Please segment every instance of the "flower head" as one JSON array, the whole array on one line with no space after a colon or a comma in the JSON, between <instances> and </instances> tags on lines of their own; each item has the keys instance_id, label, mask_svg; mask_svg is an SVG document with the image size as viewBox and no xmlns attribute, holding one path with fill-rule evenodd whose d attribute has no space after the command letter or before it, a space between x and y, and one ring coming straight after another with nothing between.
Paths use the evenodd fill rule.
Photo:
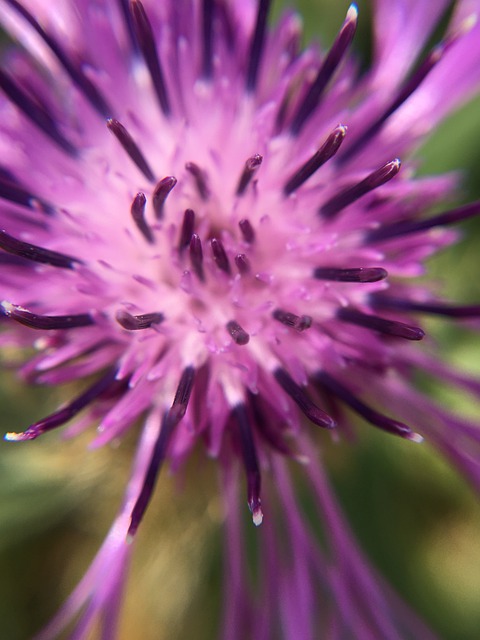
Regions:
<instances>
[{"instance_id":1,"label":"flower head","mask_svg":"<svg viewBox=\"0 0 480 640\"><path fill-rule=\"evenodd\" d=\"M87 378L83 390L58 411L6 439L27 441L73 420L68 432L74 434L97 422L96 447L112 442L141 419L143 423L137 458L121 510L99 555L68 603L42 637L51 637L89 601L75 636L80 637L98 613L115 611L132 541L148 505L162 464L167 459L176 467L200 442L222 468L226 503L229 592L224 627L225 638L274 638L279 615L285 638L310 638L317 624L326 637L397 638L405 631L426 639L429 633L367 570L332 497L309 434L320 426L322 439L347 432L346 407L380 429L414 442L429 438L479 486L478 458L469 458L462 442L478 443L478 434L467 421L449 416L420 395L410 384L412 373L422 369L462 385L475 384L436 361L438 356L418 344L425 336L418 315L431 314L457 319L478 319L480 306L457 306L438 299L422 279L426 258L457 239L450 225L480 213L479 202L452 209L443 205L455 186L451 176L417 178L409 154L446 113L470 94L479 78L478 3L459 2L443 39L413 67L429 34L442 15L446 2L377 2L376 55L370 71L360 76L351 49L359 10L352 4L329 52L300 48L301 28L297 15L287 12L275 27L266 26L270 0L70 1L3 0L2 18L24 47L10 51L0 71L0 148L5 159L0 170L3 343L37 349L22 371L29 381L52 385ZM265 518L262 594L270 610L256 608L243 576L237 511L237 459L245 471L247 502L256 526L274 500L268 487L262 496L261 475L275 478L282 514ZM328 552L318 548L292 494L286 459L301 462L328 528ZM288 532L287 561L280 560L285 542L277 529ZM329 567L328 554L339 555L339 566ZM317 614L317 592L325 610ZM335 616L335 601L341 605L342 617Z\"/></svg>"}]
</instances>

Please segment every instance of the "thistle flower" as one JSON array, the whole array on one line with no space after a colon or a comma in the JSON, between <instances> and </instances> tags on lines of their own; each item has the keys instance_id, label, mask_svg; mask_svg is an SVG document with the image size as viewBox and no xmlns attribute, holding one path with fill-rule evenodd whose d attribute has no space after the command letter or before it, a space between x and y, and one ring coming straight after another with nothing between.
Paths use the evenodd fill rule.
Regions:
<instances>
[{"instance_id":1,"label":"thistle flower","mask_svg":"<svg viewBox=\"0 0 480 640\"><path fill-rule=\"evenodd\" d=\"M268 27L269 0L143 0L62 0L54 4L31 0L2 0L1 20L22 46L9 51L1 68L0 169L2 344L37 350L20 372L29 382L54 385L86 379L82 391L51 415L5 438L11 441L28 441L69 422L68 436L98 424L92 447L108 445L141 420L137 455L121 509L96 559L61 611L38 638L53 638L77 615L74 638L83 638L100 618L105 639L113 638L133 539L144 516L163 463L177 468L196 446L218 461L225 500L226 596L222 637L231 640L247 638L431 638L430 632L367 565L332 495L317 448L330 438L349 436L348 409L384 432L418 443L426 437L480 489L479 432L475 425L436 406L413 387L412 378L419 370L478 393L479 383L445 365L420 326L422 314L468 321L477 329L480 306L460 306L438 298L423 278L426 258L458 239L451 225L480 213L480 202L449 209L456 181L450 176L416 178L411 153L445 115L470 95L480 78L479 2L458 1L443 39L424 55L420 54L449 3L376 0L375 54L371 68L361 76L351 50L357 22L358 7L351 5L329 52L300 48L301 25L296 13L286 13L275 27ZM259 585L249 589L241 532L240 469L246 478L246 498L261 545ZM325 544L320 546L298 503L290 475L300 462L323 525Z\"/></svg>"}]
</instances>

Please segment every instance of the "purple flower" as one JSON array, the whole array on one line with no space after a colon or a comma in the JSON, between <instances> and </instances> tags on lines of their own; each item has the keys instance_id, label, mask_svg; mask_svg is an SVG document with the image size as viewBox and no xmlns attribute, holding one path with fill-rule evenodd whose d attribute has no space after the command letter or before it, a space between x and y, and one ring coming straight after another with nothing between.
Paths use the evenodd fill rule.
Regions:
<instances>
[{"instance_id":1,"label":"purple flower","mask_svg":"<svg viewBox=\"0 0 480 640\"><path fill-rule=\"evenodd\" d=\"M225 604L222 636L225 640L316 639L429 639L433 635L367 565L333 497L318 450L325 441L350 435L347 408L377 428L416 443L426 437L480 490L480 430L464 418L448 413L417 391L411 380L420 371L478 393L480 383L445 364L421 327L424 314L464 321L477 330L480 306L461 306L438 298L424 277L426 259L458 239L452 225L480 213L480 202L449 209L456 183L452 175L417 178L411 153L444 116L470 96L480 80L480 2L459 0L442 40L418 59L449 3L444 0L377 0L375 4L375 53L370 70L360 75L351 47L357 24L357 6L351 5L329 52L300 48L301 25L297 14L286 13L275 27L267 27L270 0L78 0L2 0L2 22L23 46L9 49L0 70L0 150L0 216L2 344L37 350L20 372L29 382L54 385L86 378L82 391L51 415L6 438L12 441L31 440L70 421L68 436L98 424L93 448L120 438L139 418L143 425L136 458L121 509L97 557L61 611L38 638L54 638L80 611L73 638L84 638L97 619L103 621L102 639L113 639L132 541L150 500L161 466L167 460L176 469L196 446L218 461L225 501ZM249 586L242 535L242 472L246 479L246 499L258 532L260 584ZM291 476L300 463L324 530L325 545L320 546L297 500Z\"/></svg>"}]
</instances>

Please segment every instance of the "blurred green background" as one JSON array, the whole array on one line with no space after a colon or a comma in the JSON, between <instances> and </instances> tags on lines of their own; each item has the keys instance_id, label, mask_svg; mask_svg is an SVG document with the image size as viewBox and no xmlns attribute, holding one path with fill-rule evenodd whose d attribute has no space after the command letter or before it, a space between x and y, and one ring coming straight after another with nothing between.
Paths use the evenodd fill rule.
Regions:
<instances>
[{"instance_id":1,"label":"blurred green background","mask_svg":"<svg viewBox=\"0 0 480 640\"><path fill-rule=\"evenodd\" d=\"M480 502L464 481L435 454L428 444L414 446L361 425L356 445L339 445L327 459L338 494L364 550L398 590L445 640L479 640L480 631ZM31 443L0 445L0 640L27 640L48 620L85 571L102 540L117 509L129 471L136 434L132 433L117 447L94 452L87 451L88 437L65 443L55 433ZM121 639L166 640L210 640L215 637L221 599L221 516L214 464L198 454L190 461L185 478L179 481L164 472L151 507L140 532L127 594ZM480 102L478 98L449 119L417 154L424 161L422 173L436 173L461 168L465 171L463 201L480 197ZM464 225L465 241L432 261L431 268L453 298L465 302L478 301L480 292L478 282L480 226L474 222ZM1 377L2 432L20 430L49 411L65 398L63 391L23 388L9 372ZM347 3L323 0L297 0L303 14L307 41L315 37L328 47L346 11ZM450 329L447 323L432 323L431 330L440 338L444 355L463 367L480 375L480 344L475 334ZM431 391L450 406L476 417L480 404L462 395L435 388ZM360 1L360 55L368 57L370 7Z\"/></svg>"}]
</instances>

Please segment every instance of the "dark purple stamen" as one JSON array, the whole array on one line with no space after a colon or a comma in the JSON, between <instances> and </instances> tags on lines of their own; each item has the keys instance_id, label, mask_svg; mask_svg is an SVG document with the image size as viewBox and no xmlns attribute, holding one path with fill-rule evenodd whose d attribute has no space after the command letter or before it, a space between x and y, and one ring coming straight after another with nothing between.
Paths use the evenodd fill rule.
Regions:
<instances>
[{"instance_id":1,"label":"dark purple stamen","mask_svg":"<svg viewBox=\"0 0 480 640\"><path fill-rule=\"evenodd\" d=\"M174 425L178 424L185 414L188 404L193 386L195 374L195 370L191 365L184 370L175 395L173 403L168 415L168 420L174 423Z\"/></svg>"},{"instance_id":2,"label":"dark purple stamen","mask_svg":"<svg viewBox=\"0 0 480 640\"><path fill-rule=\"evenodd\" d=\"M35 314L11 303L4 301L0 305L0 313L1 313L26 326L35 329L41 330L70 329L88 326L94 324L94 320L90 314L80 314L53 316Z\"/></svg>"},{"instance_id":3,"label":"dark purple stamen","mask_svg":"<svg viewBox=\"0 0 480 640\"><path fill-rule=\"evenodd\" d=\"M243 275L249 273L251 268L248 259L245 254L237 254L235 257L235 263L240 274Z\"/></svg>"},{"instance_id":4,"label":"dark purple stamen","mask_svg":"<svg viewBox=\"0 0 480 640\"><path fill-rule=\"evenodd\" d=\"M267 441L268 445L272 447L281 454L290 458L294 458L295 454L285 440L282 427L285 427L281 419L272 420L271 409L264 406L257 394L249 393L249 406L251 409L256 431L261 436Z\"/></svg>"},{"instance_id":5,"label":"dark purple stamen","mask_svg":"<svg viewBox=\"0 0 480 640\"><path fill-rule=\"evenodd\" d=\"M461 319L462 318L475 318L480 316L480 305L452 305L436 302L418 302L406 299L377 294L370 295L370 303L376 308L391 309L408 312L415 312Z\"/></svg>"},{"instance_id":6,"label":"dark purple stamen","mask_svg":"<svg viewBox=\"0 0 480 640\"><path fill-rule=\"evenodd\" d=\"M311 421L318 426L330 429L335 427L335 421L327 414L313 403L302 388L295 382L288 372L281 368L277 368L274 372L274 377L282 388L291 398L297 405L305 416Z\"/></svg>"},{"instance_id":7,"label":"dark purple stamen","mask_svg":"<svg viewBox=\"0 0 480 640\"><path fill-rule=\"evenodd\" d=\"M154 241L154 237L151 229L145 219L146 198L144 193L138 192L134 199L131 206L131 215L137 227L147 241L152 245Z\"/></svg>"},{"instance_id":8,"label":"dark purple stamen","mask_svg":"<svg viewBox=\"0 0 480 640\"><path fill-rule=\"evenodd\" d=\"M203 263L203 255L202 244L200 238L197 234L193 234L191 238L189 249L190 253L190 260L193 268L195 272L199 279L203 282L205 278L204 276Z\"/></svg>"},{"instance_id":9,"label":"dark purple stamen","mask_svg":"<svg viewBox=\"0 0 480 640\"><path fill-rule=\"evenodd\" d=\"M188 162L185 166L186 170L193 176L197 190L202 200L205 201L209 199L210 193L208 186L205 172L196 164L192 162Z\"/></svg>"},{"instance_id":10,"label":"dark purple stamen","mask_svg":"<svg viewBox=\"0 0 480 640\"><path fill-rule=\"evenodd\" d=\"M323 371L320 371L315 374L315 379L331 393L338 397L344 403L370 423L390 433L397 435L406 439L418 442L421 441L421 437L413 431L410 427L403 423L392 419L378 412L367 405L354 395L340 382Z\"/></svg>"},{"instance_id":11,"label":"dark purple stamen","mask_svg":"<svg viewBox=\"0 0 480 640\"><path fill-rule=\"evenodd\" d=\"M174 426L167 418L168 413L165 413L162 422L161 429L156 441L144 479L141 491L138 497L131 514L131 519L127 535L127 540L132 540L142 519L151 498L163 461L165 457Z\"/></svg>"},{"instance_id":12,"label":"dark purple stamen","mask_svg":"<svg viewBox=\"0 0 480 640\"><path fill-rule=\"evenodd\" d=\"M167 198L172 189L174 188L177 183L176 177L171 176L167 176L158 182L153 192L152 200L155 213L157 219L160 220L163 218L164 212L164 205Z\"/></svg>"},{"instance_id":13,"label":"dark purple stamen","mask_svg":"<svg viewBox=\"0 0 480 640\"><path fill-rule=\"evenodd\" d=\"M134 51L138 51L138 44L134 29L133 22L132 13L130 9L130 0L118 0L127 31L129 37Z\"/></svg>"},{"instance_id":14,"label":"dark purple stamen","mask_svg":"<svg viewBox=\"0 0 480 640\"><path fill-rule=\"evenodd\" d=\"M54 118L39 103L35 101L11 78L0 68L0 87L11 101L22 111L24 115L60 148L68 154L72 156L77 156L78 152L76 148L60 131Z\"/></svg>"},{"instance_id":15,"label":"dark purple stamen","mask_svg":"<svg viewBox=\"0 0 480 640\"><path fill-rule=\"evenodd\" d=\"M288 195L297 189L325 163L336 154L346 134L346 127L342 125L338 125L327 138L325 142L315 154L293 174L284 186L284 194Z\"/></svg>"},{"instance_id":16,"label":"dark purple stamen","mask_svg":"<svg viewBox=\"0 0 480 640\"><path fill-rule=\"evenodd\" d=\"M215 0L202 0L202 30L203 52L203 76L208 79L212 78L213 68L213 24L215 5Z\"/></svg>"},{"instance_id":17,"label":"dark purple stamen","mask_svg":"<svg viewBox=\"0 0 480 640\"><path fill-rule=\"evenodd\" d=\"M114 383L116 375L116 369L112 368L106 374L73 400L61 409L47 417L33 424L25 431L21 433L8 433L5 437L6 440L13 441L18 441L33 440L44 433L64 424L80 412L84 408L90 404L108 389Z\"/></svg>"},{"instance_id":18,"label":"dark purple stamen","mask_svg":"<svg viewBox=\"0 0 480 640\"><path fill-rule=\"evenodd\" d=\"M126 128L117 120L111 118L107 120L107 127L115 136L131 159L150 182L154 181L155 177L152 170L140 149Z\"/></svg>"},{"instance_id":19,"label":"dark purple stamen","mask_svg":"<svg viewBox=\"0 0 480 640\"><path fill-rule=\"evenodd\" d=\"M211 241L211 246L214 260L219 269L220 269L229 275L231 274L231 269L228 257L221 241L214 237Z\"/></svg>"},{"instance_id":20,"label":"dark purple stamen","mask_svg":"<svg viewBox=\"0 0 480 640\"><path fill-rule=\"evenodd\" d=\"M10 183L19 184L19 182L14 173L7 167L3 165L0 165L0 180L4 180Z\"/></svg>"},{"instance_id":21,"label":"dark purple stamen","mask_svg":"<svg viewBox=\"0 0 480 640\"><path fill-rule=\"evenodd\" d=\"M351 145L345 148L339 159L339 163L342 164L350 160L361 151L364 146L373 140L373 139L380 131L387 120L419 87L428 75L441 60L446 52L457 39L459 34L448 36L446 40L435 46L420 66L399 91L392 101L383 112L367 129L363 131L359 138L353 141Z\"/></svg>"},{"instance_id":22,"label":"dark purple stamen","mask_svg":"<svg viewBox=\"0 0 480 640\"><path fill-rule=\"evenodd\" d=\"M142 3L138 0L132 0L130 5L133 21L134 30L138 44L150 74L155 92L161 109L165 116L168 116L171 112L169 99L163 73L157 51L155 39L151 25Z\"/></svg>"},{"instance_id":23,"label":"dark purple stamen","mask_svg":"<svg viewBox=\"0 0 480 640\"><path fill-rule=\"evenodd\" d=\"M313 276L317 279L330 281L360 283L371 283L379 281L386 278L388 274L386 270L378 267L362 268L347 268L347 269L328 267L316 267L313 272Z\"/></svg>"},{"instance_id":24,"label":"dark purple stamen","mask_svg":"<svg viewBox=\"0 0 480 640\"><path fill-rule=\"evenodd\" d=\"M21 186L19 182L12 176L2 171L2 175L0 175L0 197L11 202L33 209L38 209L48 214L54 213L54 207L48 203L39 198L35 195Z\"/></svg>"},{"instance_id":25,"label":"dark purple stamen","mask_svg":"<svg viewBox=\"0 0 480 640\"><path fill-rule=\"evenodd\" d=\"M132 331L145 329L149 328L153 325L160 324L164 319L164 315L159 312L155 312L139 315L133 315L124 310L121 310L117 312L115 317L117 321L124 329Z\"/></svg>"},{"instance_id":26,"label":"dark purple stamen","mask_svg":"<svg viewBox=\"0 0 480 640\"><path fill-rule=\"evenodd\" d=\"M236 196L241 196L245 191L248 185L254 176L257 172L264 158L259 154L255 154L246 161L245 166L239 181L236 192Z\"/></svg>"},{"instance_id":27,"label":"dark purple stamen","mask_svg":"<svg viewBox=\"0 0 480 640\"><path fill-rule=\"evenodd\" d=\"M245 218L239 221L240 230L244 239L247 243L252 244L255 240L255 232L249 220Z\"/></svg>"},{"instance_id":28,"label":"dark purple stamen","mask_svg":"<svg viewBox=\"0 0 480 640\"><path fill-rule=\"evenodd\" d=\"M246 78L246 87L249 92L253 93L256 88L257 81L260 64L263 51L267 21L271 0L258 0L258 8L255 27L248 55L248 66Z\"/></svg>"},{"instance_id":29,"label":"dark purple stamen","mask_svg":"<svg viewBox=\"0 0 480 640\"><path fill-rule=\"evenodd\" d=\"M280 133L284 129L287 117L292 99L292 94L294 94L296 90L296 86L294 85L286 92L278 109L276 118L275 123L275 133Z\"/></svg>"},{"instance_id":30,"label":"dark purple stamen","mask_svg":"<svg viewBox=\"0 0 480 640\"><path fill-rule=\"evenodd\" d=\"M396 176L400 169L401 164L399 158L387 163L367 176L365 179L353 186L345 189L331 198L323 205L319 208L319 213L326 218L332 218L342 210L366 194L386 183Z\"/></svg>"},{"instance_id":31,"label":"dark purple stamen","mask_svg":"<svg viewBox=\"0 0 480 640\"><path fill-rule=\"evenodd\" d=\"M242 403L235 406L232 412L237 424L244 465L247 479L247 500L248 506L252 515L254 524L258 526L262 523L263 517L260 495L261 487L261 476L250 422L245 405Z\"/></svg>"},{"instance_id":32,"label":"dark purple stamen","mask_svg":"<svg viewBox=\"0 0 480 640\"><path fill-rule=\"evenodd\" d=\"M8 254L0 253L0 265L7 265L12 267L21 268L26 268L30 266L26 260L16 256Z\"/></svg>"},{"instance_id":33,"label":"dark purple stamen","mask_svg":"<svg viewBox=\"0 0 480 640\"><path fill-rule=\"evenodd\" d=\"M321 99L325 89L349 48L355 34L357 24L358 12L355 5L351 5L347 13L346 18L330 50L324 60L310 89L300 104L293 118L291 126L291 130L294 135L298 135L306 122L317 107Z\"/></svg>"},{"instance_id":34,"label":"dark purple stamen","mask_svg":"<svg viewBox=\"0 0 480 640\"><path fill-rule=\"evenodd\" d=\"M245 345L249 342L250 338L249 334L234 320L232 320L227 323L226 328L229 333L234 341L238 345Z\"/></svg>"},{"instance_id":35,"label":"dark purple stamen","mask_svg":"<svg viewBox=\"0 0 480 640\"><path fill-rule=\"evenodd\" d=\"M236 16L234 16L232 7L223 2L216 3L216 14L223 39L224 44L229 52L233 54L236 49L238 36L237 29Z\"/></svg>"},{"instance_id":36,"label":"dark purple stamen","mask_svg":"<svg viewBox=\"0 0 480 640\"><path fill-rule=\"evenodd\" d=\"M25 7L15 0L6 0L8 4L21 14L43 40L54 54L73 82L84 95L99 114L104 118L113 116L113 112L110 106L101 93L91 80L84 74L80 66L76 65L54 37L47 32L43 28Z\"/></svg>"},{"instance_id":37,"label":"dark purple stamen","mask_svg":"<svg viewBox=\"0 0 480 640\"><path fill-rule=\"evenodd\" d=\"M54 251L50 250L25 242L19 240L9 235L5 231L0 230L0 248L12 254L29 260L62 268L73 269L76 264L81 264L82 260Z\"/></svg>"},{"instance_id":38,"label":"dark purple stamen","mask_svg":"<svg viewBox=\"0 0 480 640\"><path fill-rule=\"evenodd\" d=\"M366 233L366 241L373 242L385 240L397 237L422 232L440 226L455 224L480 214L480 200L434 216L427 219L416 221L401 221L388 224L379 227Z\"/></svg>"},{"instance_id":39,"label":"dark purple stamen","mask_svg":"<svg viewBox=\"0 0 480 640\"><path fill-rule=\"evenodd\" d=\"M132 511L130 525L128 531L127 538L131 539L135 534L142 519L151 498L161 467L166 455L171 436L175 428L184 416L187 408L193 385L195 371L193 367L187 367L183 372L179 383L171 409L164 414L161 429L156 441L140 494L136 502Z\"/></svg>"},{"instance_id":40,"label":"dark purple stamen","mask_svg":"<svg viewBox=\"0 0 480 640\"><path fill-rule=\"evenodd\" d=\"M410 340L421 340L425 334L421 328L405 324L400 322L363 313L351 308L344 307L339 309L336 316L343 321L370 329L386 335L397 337L401 337Z\"/></svg>"},{"instance_id":41,"label":"dark purple stamen","mask_svg":"<svg viewBox=\"0 0 480 640\"><path fill-rule=\"evenodd\" d=\"M277 308L272 313L273 318L281 323L286 326L294 329L301 332L311 327L313 320L311 316L307 315L298 316L290 312Z\"/></svg>"},{"instance_id":42,"label":"dark purple stamen","mask_svg":"<svg viewBox=\"0 0 480 640\"><path fill-rule=\"evenodd\" d=\"M193 209L185 209L184 216L181 231L179 245L179 251L183 252L184 249L190 245L190 244L194 229L195 215Z\"/></svg>"},{"instance_id":43,"label":"dark purple stamen","mask_svg":"<svg viewBox=\"0 0 480 640\"><path fill-rule=\"evenodd\" d=\"M5 165L0 164L0 180L4 180L11 183L18 185L20 183L15 174L9 168L4 166Z\"/></svg>"}]
</instances>

